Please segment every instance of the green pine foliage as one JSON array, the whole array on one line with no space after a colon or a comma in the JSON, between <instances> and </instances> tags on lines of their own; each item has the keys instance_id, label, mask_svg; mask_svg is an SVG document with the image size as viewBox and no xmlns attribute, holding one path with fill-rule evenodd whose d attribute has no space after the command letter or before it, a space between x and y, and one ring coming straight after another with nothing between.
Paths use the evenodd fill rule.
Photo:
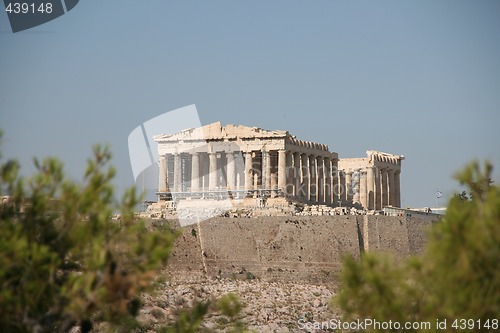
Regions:
<instances>
[{"instance_id":1,"label":"green pine foliage","mask_svg":"<svg viewBox=\"0 0 500 333\"><path fill-rule=\"evenodd\" d=\"M81 333L93 331L128 332L141 332L150 328L143 327L136 318L142 305L140 297L142 293L153 291L170 254L178 233L168 228L146 228L145 221L136 218L134 212L140 200L134 188L128 189L120 202L116 202L111 182L116 170L110 165L111 153L107 147L95 146L82 182L75 182L65 177L62 164L54 157L41 161L35 160L36 172L34 176L26 178L20 176L18 162L11 161L0 162L0 296L0 332L65 332L78 325ZM203 320L209 311L211 301L206 301L191 308L180 310L176 321L163 327L158 327L158 331L183 333L203 331L212 331L203 326ZM242 307L237 296L228 295L212 306L211 313L218 313L229 318L225 331L244 332L245 328L238 316ZM119 212L119 219L113 219L114 212Z\"/></svg>"},{"instance_id":2,"label":"green pine foliage","mask_svg":"<svg viewBox=\"0 0 500 333\"><path fill-rule=\"evenodd\" d=\"M500 187L491 185L490 179L492 167L487 162L482 169L478 163L472 163L456 176L458 181L469 188L473 200L464 200L458 194L451 199L444 219L432 228L430 232L428 245L423 255L410 258L401 264L395 264L390 258L367 252L359 263L351 258L345 258L342 276L342 287L334 302L345 311L345 321L367 318L381 322L431 322L432 331L436 331L436 320L442 321L446 320L446 329L438 331L447 332L468 331L472 332L497 331L500 311ZM366 331L375 332L392 331L386 328L367 326ZM405 332L429 332L429 329L399 329ZM460 319L470 320L465 322Z\"/></svg>"},{"instance_id":3,"label":"green pine foliage","mask_svg":"<svg viewBox=\"0 0 500 333\"><path fill-rule=\"evenodd\" d=\"M111 181L115 173L114 168L109 166L111 155L108 149L96 145L93 159L89 160L82 184L67 179L64 175L62 164L53 158L35 162L37 173L27 180L19 176L19 166L16 162L8 161L0 165L0 190L5 199L0 208L0 327L2 332L63 332L75 325L79 325L82 333L91 330L95 322L107 322L111 330L128 330L139 325L135 319L141 305L139 297L141 293L150 289L159 270L167 262L176 234L169 230L146 231L144 222L134 218L134 210L140 199L132 188L127 191L120 202L115 202L114 191ZM120 211L120 219L112 220L112 214L116 211Z\"/></svg>"}]
</instances>

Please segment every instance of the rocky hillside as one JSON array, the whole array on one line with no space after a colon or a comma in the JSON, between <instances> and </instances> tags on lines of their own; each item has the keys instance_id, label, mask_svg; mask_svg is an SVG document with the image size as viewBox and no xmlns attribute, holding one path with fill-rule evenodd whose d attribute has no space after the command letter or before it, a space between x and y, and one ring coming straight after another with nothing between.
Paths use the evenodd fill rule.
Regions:
<instances>
[{"instance_id":1,"label":"rocky hillside","mask_svg":"<svg viewBox=\"0 0 500 333\"><path fill-rule=\"evenodd\" d=\"M234 293L238 295L244 306L241 315L241 320L248 329L257 332L307 332L299 326L299 318L304 322L327 321L333 318L339 318L339 312L331 309L330 304L334 292L332 287L299 283L262 281L257 279L244 280L224 279L213 279L209 280L187 283L164 283L160 291L154 295L148 295L144 296L145 305L138 319L148 328L148 332L153 332L163 324L174 322L178 309L192 306L197 302L216 299L227 293ZM203 326L218 331L223 331L228 319L210 309Z\"/></svg>"}]
</instances>

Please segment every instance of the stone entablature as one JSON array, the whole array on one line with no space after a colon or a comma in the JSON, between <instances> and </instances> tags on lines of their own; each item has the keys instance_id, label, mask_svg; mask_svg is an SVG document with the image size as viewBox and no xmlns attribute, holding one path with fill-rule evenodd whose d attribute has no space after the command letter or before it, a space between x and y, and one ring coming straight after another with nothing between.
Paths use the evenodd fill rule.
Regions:
<instances>
[{"instance_id":1,"label":"stone entablature","mask_svg":"<svg viewBox=\"0 0 500 333\"><path fill-rule=\"evenodd\" d=\"M402 157L369 150L367 159L339 159L337 153L329 151L328 145L298 139L286 131L270 131L255 127L230 125L222 126L219 121L202 127L187 129L178 133L157 135L153 139L158 143L159 165L160 172L158 192L159 200L175 200L183 198L261 198L282 196L307 203L331 205L352 205L358 203L361 207L373 209L380 205L369 205L370 201L363 197L358 187L353 186L352 170L368 170L367 166L378 167L382 170L400 171ZM363 190L364 195L382 197L383 185L379 185L368 194ZM352 188L358 188L359 199L353 200ZM388 200L395 205L399 197ZM394 187L394 181L390 180L390 185ZM341 162L343 166L339 172Z\"/></svg>"},{"instance_id":2,"label":"stone entablature","mask_svg":"<svg viewBox=\"0 0 500 333\"><path fill-rule=\"evenodd\" d=\"M153 138L158 143L159 155L180 153L188 151L193 152L227 151L236 145L242 149L241 151L276 150L282 149L333 158L337 158L337 154L329 151L328 145L308 141L300 140L286 131L270 131L255 127L251 127L229 124L223 127L219 121L199 128L186 129L179 133L158 135Z\"/></svg>"}]
</instances>

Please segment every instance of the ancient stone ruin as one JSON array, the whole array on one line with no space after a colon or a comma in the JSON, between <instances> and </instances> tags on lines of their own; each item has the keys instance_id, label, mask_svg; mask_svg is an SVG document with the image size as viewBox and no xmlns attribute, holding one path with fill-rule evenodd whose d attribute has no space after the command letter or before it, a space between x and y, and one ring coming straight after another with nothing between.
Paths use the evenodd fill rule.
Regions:
<instances>
[{"instance_id":1,"label":"ancient stone ruin","mask_svg":"<svg viewBox=\"0 0 500 333\"><path fill-rule=\"evenodd\" d=\"M263 207L267 205L281 206L286 202L297 202L312 205L325 205L331 207L351 207L368 210L381 210L384 206L400 207L400 179L402 156L369 150L365 158L339 158L337 152L331 152L327 145L318 143L300 140L286 131L270 131L255 127L228 125L223 127L219 121L202 127L187 129L178 133L156 135L154 139L158 144L159 164L160 168L158 191L158 202L166 207L174 207L185 200L229 201L228 207Z\"/></svg>"}]
</instances>

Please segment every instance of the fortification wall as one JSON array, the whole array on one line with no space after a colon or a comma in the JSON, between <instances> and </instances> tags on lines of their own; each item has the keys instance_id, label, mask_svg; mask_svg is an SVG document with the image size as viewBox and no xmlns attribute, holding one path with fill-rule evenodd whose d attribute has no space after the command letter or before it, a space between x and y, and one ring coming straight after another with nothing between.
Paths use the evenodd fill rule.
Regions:
<instances>
[{"instance_id":1,"label":"fortification wall","mask_svg":"<svg viewBox=\"0 0 500 333\"><path fill-rule=\"evenodd\" d=\"M302 281L310 283L335 283L341 268L341 259L344 254L349 254L360 260L364 251L374 251L392 254L398 260L421 252L425 244L426 228L432 223L430 219L406 217L349 215L342 216L301 216L245 218L232 218L218 217L182 228L182 234L177 240L169 268L172 280L187 280L208 277L260 278L268 280L289 281Z\"/></svg>"},{"instance_id":2,"label":"fortification wall","mask_svg":"<svg viewBox=\"0 0 500 333\"><path fill-rule=\"evenodd\" d=\"M411 222L407 224L408 240L409 249L409 253L413 255L422 253L424 251L427 240L427 235L430 230L432 226L433 222L437 222L435 217L430 218L418 217L410 217L406 219Z\"/></svg>"},{"instance_id":3,"label":"fortification wall","mask_svg":"<svg viewBox=\"0 0 500 333\"><path fill-rule=\"evenodd\" d=\"M394 217L379 215L381 216L363 216L363 224L364 245L365 251L375 251L393 254L397 259L408 256L410 251L407 227L409 221L403 217Z\"/></svg>"}]
</instances>

